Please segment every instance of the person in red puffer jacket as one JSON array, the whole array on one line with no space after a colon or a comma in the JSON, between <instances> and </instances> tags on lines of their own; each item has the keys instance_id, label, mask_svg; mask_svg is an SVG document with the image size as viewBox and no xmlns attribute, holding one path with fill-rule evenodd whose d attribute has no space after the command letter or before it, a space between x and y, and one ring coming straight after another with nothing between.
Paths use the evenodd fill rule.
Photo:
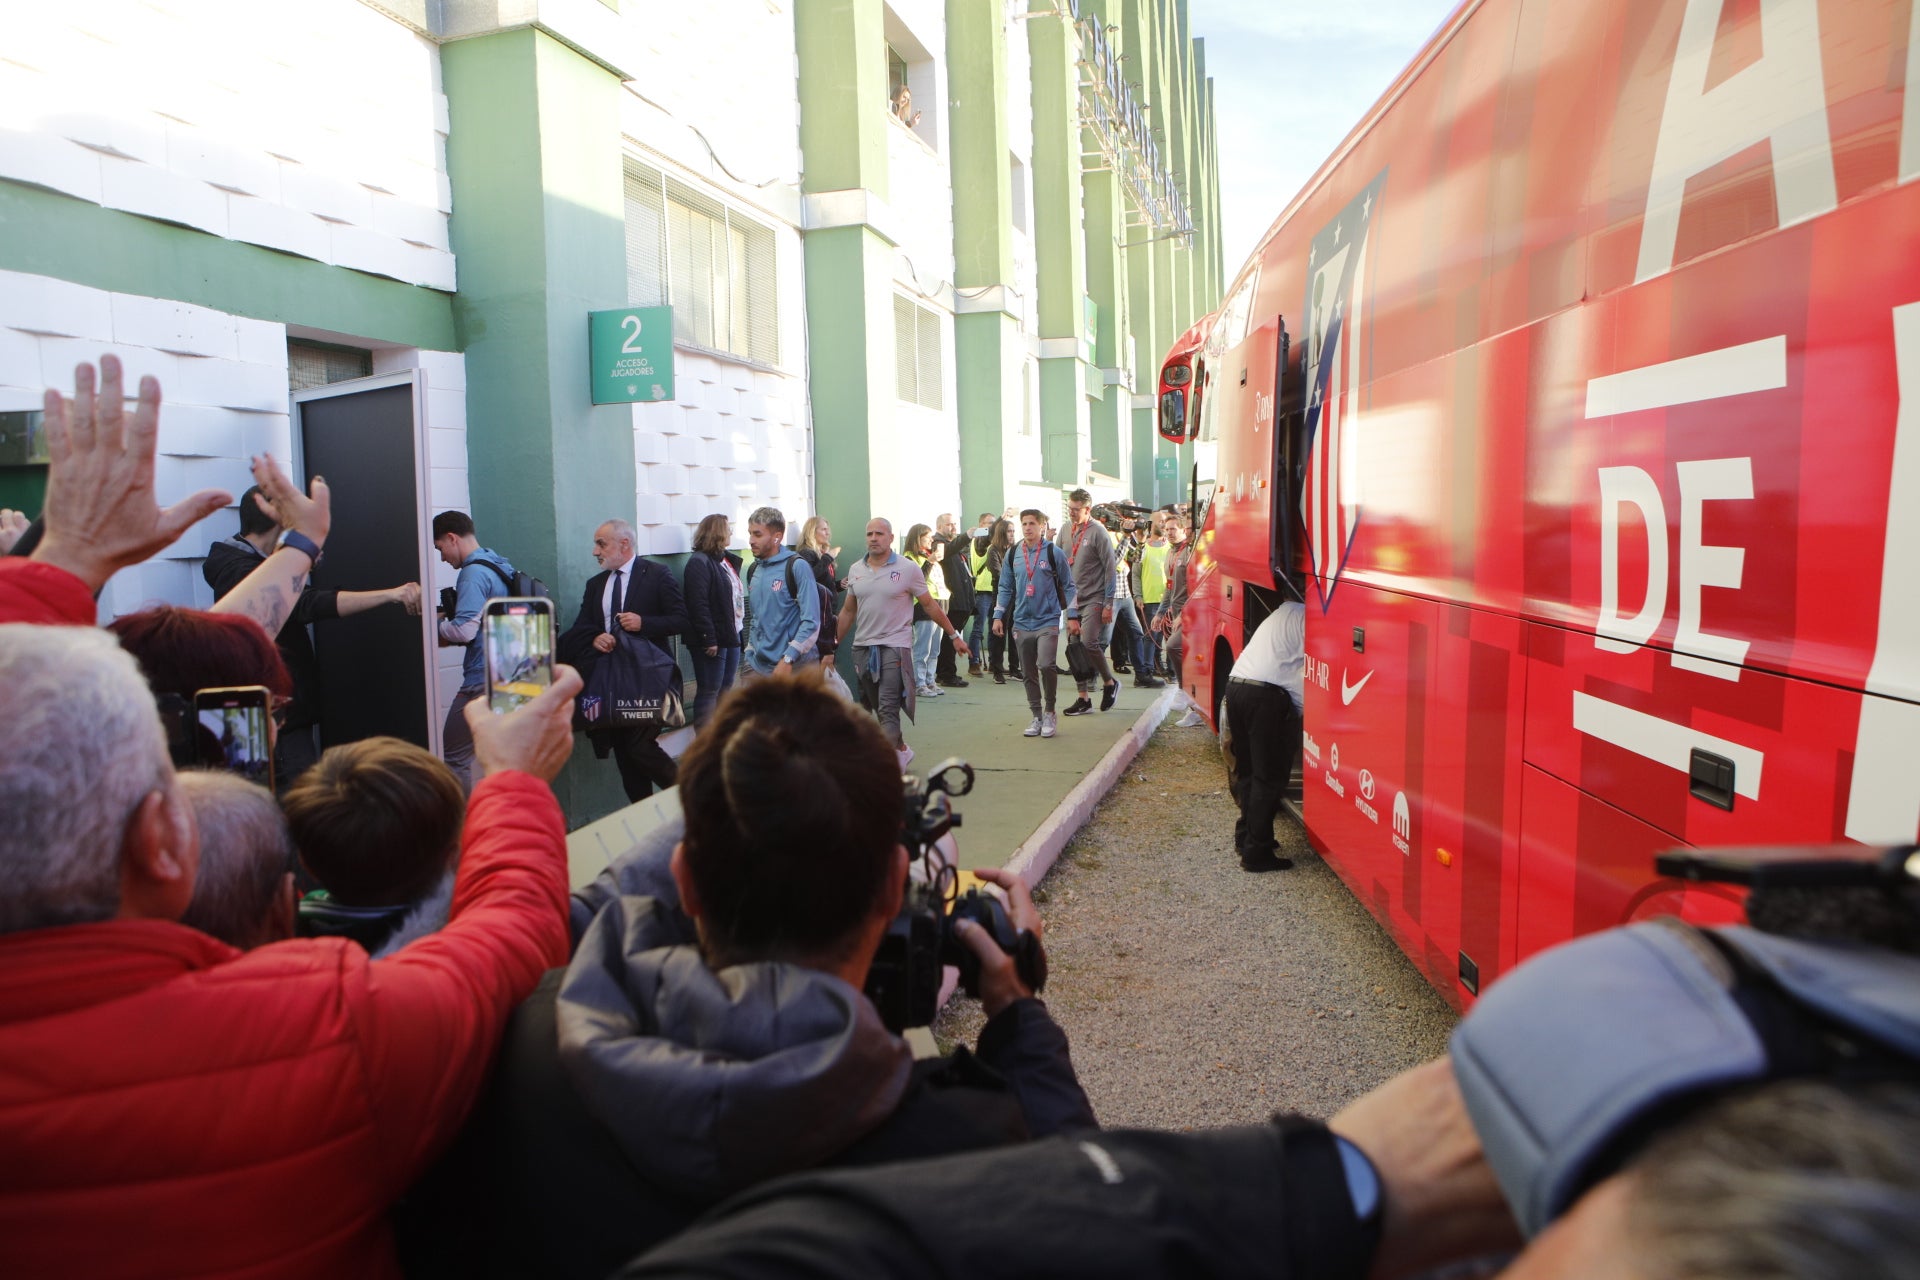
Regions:
<instances>
[{"instance_id":1,"label":"person in red puffer jacket","mask_svg":"<svg viewBox=\"0 0 1920 1280\"><path fill-rule=\"evenodd\" d=\"M123 414L118 362L106 357L97 412L91 369L83 365L73 405L49 395L50 474L45 535L30 560L0 559L0 714L11 735L0 765L0 1068L0 1268L3 1276L397 1277L387 1211L460 1127L484 1082L507 1015L569 951L563 817L547 785L571 751L570 707L581 681L561 667L550 692L509 716L473 715L477 760L486 775L471 800L449 924L378 963L345 939L290 940L243 953L176 922L192 896L199 837L171 767L158 715L137 667L94 622L93 595L116 569L145 559L228 499L203 493L161 512L151 494L159 386L144 379L138 413ZM303 497L270 465L255 465L263 486L293 494L316 530L327 527L325 486Z\"/></svg>"}]
</instances>

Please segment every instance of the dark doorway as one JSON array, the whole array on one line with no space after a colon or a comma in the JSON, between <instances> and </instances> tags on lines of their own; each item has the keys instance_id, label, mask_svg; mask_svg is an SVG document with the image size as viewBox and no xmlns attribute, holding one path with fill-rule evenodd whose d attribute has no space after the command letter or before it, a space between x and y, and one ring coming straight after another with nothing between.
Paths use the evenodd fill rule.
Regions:
<instances>
[{"instance_id":1,"label":"dark doorway","mask_svg":"<svg viewBox=\"0 0 1920 1280\"><path fill-rule=\"evenodd\" d=\"M313 580L316 587L345 590L377 590L423 579L414 388L410 381L362 390L307 393L298 402L303 477L324 476L333 494L333 525ZM379 735L394 736L431 749L427 661L421 620L392 605L313 625L314 641L321 679L319 722L322 748Z\"/></svg>"}]
</instances>

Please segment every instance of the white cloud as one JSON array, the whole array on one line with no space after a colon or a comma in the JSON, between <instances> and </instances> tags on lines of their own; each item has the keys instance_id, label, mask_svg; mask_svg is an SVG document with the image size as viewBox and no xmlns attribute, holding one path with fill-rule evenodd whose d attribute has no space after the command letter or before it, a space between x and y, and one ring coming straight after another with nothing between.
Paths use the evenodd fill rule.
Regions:
<instances>
[{"instance_id":1,"label":"white cloud","mask_svg":"<svg viewBox=\"0 0 1920 1280\"><path fill-rule=\"evenodd\" d=\"M1207 72L1215 81L1224 253L1229 280L1282 210L1457 6L1453 0L1371 0L1364 4L1303 0L1190 0L1191 33L1205 40Z\"/></svg>"}]
</instances>

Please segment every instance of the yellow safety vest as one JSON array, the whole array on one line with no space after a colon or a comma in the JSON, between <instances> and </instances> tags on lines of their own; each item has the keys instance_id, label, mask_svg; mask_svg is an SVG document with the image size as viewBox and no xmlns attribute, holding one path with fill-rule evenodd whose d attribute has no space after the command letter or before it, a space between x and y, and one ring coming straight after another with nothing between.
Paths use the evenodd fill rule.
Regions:
<instances>
[{"instance_id":1,"label":"yellow safety vest","mask_svg":"<svg viewBox=\"0 0 1920 1280\"><path fill-rule=\"evenodd\" d=\"M976 592L984 592L993 590L993 577L989 567L990 561L988 552L975 553L972 549L972 541L969 539L968 554L969 564L973 572Z\"/></svg>"},{"instance_id":2,"label":"yellow safety vest","mask_svg":"<svg viewBox=\"0 0 1920 1280\"><path fill-rule=\"evenodd\" d=\"M1164 598L1168 586L1166 566L1172 547L1167 543L1157 548L1148 543L1141 547L1141 600L1148 604L1159 604Z\"/></svg>"}]
</instances>

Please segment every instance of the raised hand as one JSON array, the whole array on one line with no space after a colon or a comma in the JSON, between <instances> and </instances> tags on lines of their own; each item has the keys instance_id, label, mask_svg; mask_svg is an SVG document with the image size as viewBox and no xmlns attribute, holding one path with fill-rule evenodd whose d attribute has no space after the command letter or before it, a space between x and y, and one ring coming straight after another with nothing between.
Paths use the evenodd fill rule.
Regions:
<instances>
[{"instance_id":1,"label":"raised hand","mask_svg":"<svg viewBox=\"0 0 1920 1280\"><path fill-rule=\"evenodd\" d=\"M572 753L572 704L584 685L575 669L565 664L554 664L552 685L532 700L501 716L492 712L484 698L469 703L465 713L474 739L475 759L483 776L510 770L524 771L551 783Z\"/></svg>"},{"instance_id":2,"label":"raised hand","mask_svg":"<svg viewBox=\"0 0 1920 1280\"><path fill-rule=\"evenodd\" d=\"M310 482L309 494L303 496L270 455L262 454L251 459L253 476L261 491L256 500L264 512L273 517L282 528L296 531L311 539L318 545L323 545L330 529L330 491L324 479L316 475Z\"/></svg>"},{"instance_id":3,"label":"raised hand","mask_svg":"<svg viewBox=\"0 0 1920 1280\"><path fill-rule=\"evenodd\" d=\"M175 542L189 527L234 501L230 493L205 489L162 510L154 496L154 465L161 391L156 378L142 377L137 407L129 418L125 410L121 362L109 353L100 362L98 395L94 367L83 363L75 368L75 395L70 402L50 388L44 397L45 421L50 467L44 513L45 533L32 558L71 572L96 593L118 569L143 561Z\"/></svg>"}]
</instances>

